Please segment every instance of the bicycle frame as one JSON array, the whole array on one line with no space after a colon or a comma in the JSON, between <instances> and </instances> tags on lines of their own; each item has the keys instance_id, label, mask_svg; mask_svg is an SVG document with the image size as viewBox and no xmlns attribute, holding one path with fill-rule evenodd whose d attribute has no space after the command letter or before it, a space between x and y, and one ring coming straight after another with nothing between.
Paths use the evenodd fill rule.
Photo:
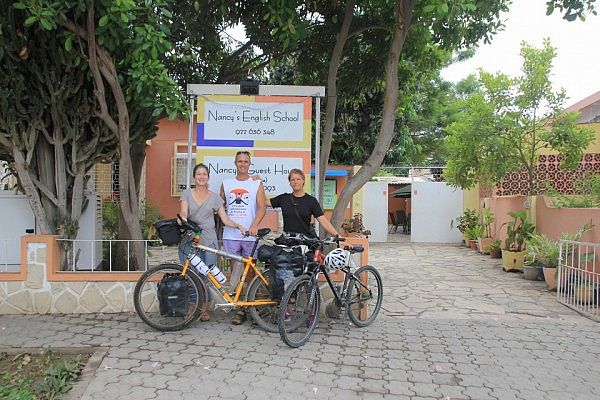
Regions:
<instances>
[{"instance_id":1,"label":"bicycle frame","mask_svg":"<svg viewBox=\"0 0 600 400\"><path fill-rule=\"evenodd\" d=\"M315 284L320 273L324 275L327 283L338 305L344 304L345 300L342 299L343 294L347 292L351 279L353 265L355 268L354 262L350 257L349 263L347 266L341 269L344 273L344 280L340 291L337 290L324 264L324 255L318 248L315 252L314 262L318 264L318 269L312 273L313 284ZM360 280L356 280L363 289L370 290L366 284Z\"/></svg>"},{"instance_id":2,"label":"bicycle frame","mask_svg":"<svg viewBox=\"0 0 600 400\"><path fill-rule=\"evenodd\" d=\"M278 304L276 301L270 300L240 301L241 296L246 278L251 268L259 278L268 286L268 281L256 266L256 261L252 256L244 257L199 244L193 244L193 248L204 251L210 252L222 257L243 263L244 267L242 276L233 294L233 295L224 290L223 285L214 277L210 271L206 275L211 284L221 293L223 297L228 303L219 305L219 306L250 307L255 306L274 305ZM194 250L191 250L183 266L183 274L185 275L190 265L189 257ZM255 252L258 243L258 239L254 245L251 254Z\"/></svg>"}]
</instances>

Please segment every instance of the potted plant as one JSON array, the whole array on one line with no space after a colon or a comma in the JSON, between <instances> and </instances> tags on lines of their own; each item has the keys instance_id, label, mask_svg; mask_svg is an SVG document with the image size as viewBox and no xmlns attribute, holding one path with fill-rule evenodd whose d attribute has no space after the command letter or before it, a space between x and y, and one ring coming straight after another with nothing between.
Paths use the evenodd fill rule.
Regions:
<instances>
[{"instance_id":1,"label":"potted plant","mask_svg":"<svg viewBox=\"0 0 600 400\"><path fill-rule=\"evenodd\" d=\"M480 220L479 224L481 229L481 235L478 239L478 245L479 249L482 254L487 254L488 252L487 248L490 243L494 241L491 234L491 225L495 219L493 214L490 208L484 208L480 214Z\"/></svg>"},{"instance_id":2,"label":"potted plant","mask_svg":"<svg viewBox=\"0 0 600 400\"><path fill-rule=\"evenodd\" d=\"M543 234L533 233L530 237L527 242L526 258L532 263L536 262L542 266L543 273L545 281L549 290L556 290L557 286L557 268L559 261L559 241L552 240ZM591 223L587 223L575 233L562 232L559 239L577 241L587 232L595 226ZM566 254L567 258L572 255Z\"/></svg>"},{"instance_id":3,"label":"potted plant","mask_svg":"<svg viewBox=\"0 0 600 400\"><path fill-rule=\"evenodd\" d=\"M491 258L497 258L495 259L501 258L501 241L497 239L491 241L487 246L486 250L490 255Z\"/></svg>"},{"instance_id":4,"label":"potted plant","mask_svg":"<svg viewBox=\"0 0 600 400\"><path fill-rule=\"evenodd\" d=\"M469 240L466 233L467 229L476 227L480 223L476 211L471 209L466 209L463 213L463 215L451 221L451 228L453 227L455 220L457 224L457 228L463 235L466 247L469 247Z\"/></svg>"},{"instance_id":5,"label":"potted plant","mask_svg":"<svg viewBox=\"0 0 600 400\"><path fill-rule=\"evenodd\" d=\"M368 238L371 234L370 230L366 229L363 223L363 217L361 213L355 213L352 218L347 219L342 222L341 227L349 236L353 236L364 237Z\"/></svg>"},{"instance_id":6,"label":"potted plant","mask_svg":"<svg viewBox=\"0 0 600 400\"><path fill-rule=\"evenodd\" d=\"M503 265L503 269L506 271L522 271L523 269L526 244L526 240L534 233L535 227L534 225L527 221L526 213L523 209L519 211L512 211L507 214L514 219L502 225L507 225L507 237L504 248L502 251Z\"/></svg>"},{"instance_id":7,"label":"potted plant","mask_svg":"<svg viewBox=\"0 0 600 400\"><path fill-rule=\"evenodd\" d=\"M478 224L475 226L466 228L464 232L465 235L468 241L468 244L471 249L475 250L479 249L477 247L478 243L477 239L481 236L481 228Z\"/></svg>"}]
</instances>

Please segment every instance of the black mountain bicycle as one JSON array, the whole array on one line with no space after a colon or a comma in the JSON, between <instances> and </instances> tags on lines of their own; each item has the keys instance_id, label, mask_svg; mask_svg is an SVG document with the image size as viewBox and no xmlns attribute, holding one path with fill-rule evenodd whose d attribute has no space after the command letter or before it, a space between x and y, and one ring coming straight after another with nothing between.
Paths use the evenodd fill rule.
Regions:
<instances>
[{"instance_id":1,"label":"black mountain bicycle","mask_svg":"<svg viewBox=\"0 0 600 400\"><path fill-rule=\"evenodd\" d=\"M373 323L381 308L383 297L383 288L381 276L373 266L368 265L358 268L351 256L364 251L363 246L345 247L341 248L339 243L345 240L338 237L321 240L311 238L298 234L296 238L308 246L313 253L312 261L307 262L305 273L292 281L287 287L280 303L278 327L281 338L289 347L299 347L305 344L313 333L318 322L321 299L319 284L319 276L323 275L334 296L334 304L341 309L343 319L349 318L352 323L359 327L364 327ZM329 274L335 270L343 271L344 279L341 285L334 284ZM322 252L325 244L338 246L326 255Z\"/></svg>"}]
</instances>

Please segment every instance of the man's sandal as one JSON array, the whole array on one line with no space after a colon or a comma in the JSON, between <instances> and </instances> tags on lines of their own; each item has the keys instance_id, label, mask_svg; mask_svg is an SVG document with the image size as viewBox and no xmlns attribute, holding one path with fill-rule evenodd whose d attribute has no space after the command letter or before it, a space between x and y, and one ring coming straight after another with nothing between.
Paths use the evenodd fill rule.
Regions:
<instances>
[{"instance_id":1,"label":"man's sandal","mask_svg":"<svg viewBox=\"0 0 600 400\"><path fill-rule=\"evenodd\" d=\"M209 321L210 321L210 317L208 313L202 313L200 317L200 321L204 322Z\"/></svg>"},{"instance_id":2,"label":"man's sandal","mask_svg":"<svg viewBox=\"0 0 600 400\"><path fill-rule=\"evenodd\" d=\"M238 311L232 318L231 322L235 325L241 325L246 319L246 315L245 311Z\"/></svg>"}]
</instances>

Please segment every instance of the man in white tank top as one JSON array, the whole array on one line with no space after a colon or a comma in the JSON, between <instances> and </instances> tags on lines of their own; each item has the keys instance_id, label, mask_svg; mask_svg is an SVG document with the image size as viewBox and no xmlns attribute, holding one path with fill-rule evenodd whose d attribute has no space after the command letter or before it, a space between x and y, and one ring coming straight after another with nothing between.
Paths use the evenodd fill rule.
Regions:
<instances>
[{"instance_id":1,"label":"man in white tank top","mask_svg":"<svg viewBox=\"0 0 600 400\"><path fill-rule=\"evenodd\" d=\"M221 187L220 194L224 201L229 218L240 225L244 226L251 236L245 237L238 231L225 226L223 233L223 250L246 257L250 255L259 225L266 213L266 198L264 188L261 180L254 180L248 173L251 164L250 153L246 151L238 151L235 156L236 178L224 180ZM230 281L232 293L239 283L243 270L243 265L239 262L232 262L232 272ZM232 323L241 324L245 319L245 311L239 311L232 319Z\"/></svg>"}]
</instances>

